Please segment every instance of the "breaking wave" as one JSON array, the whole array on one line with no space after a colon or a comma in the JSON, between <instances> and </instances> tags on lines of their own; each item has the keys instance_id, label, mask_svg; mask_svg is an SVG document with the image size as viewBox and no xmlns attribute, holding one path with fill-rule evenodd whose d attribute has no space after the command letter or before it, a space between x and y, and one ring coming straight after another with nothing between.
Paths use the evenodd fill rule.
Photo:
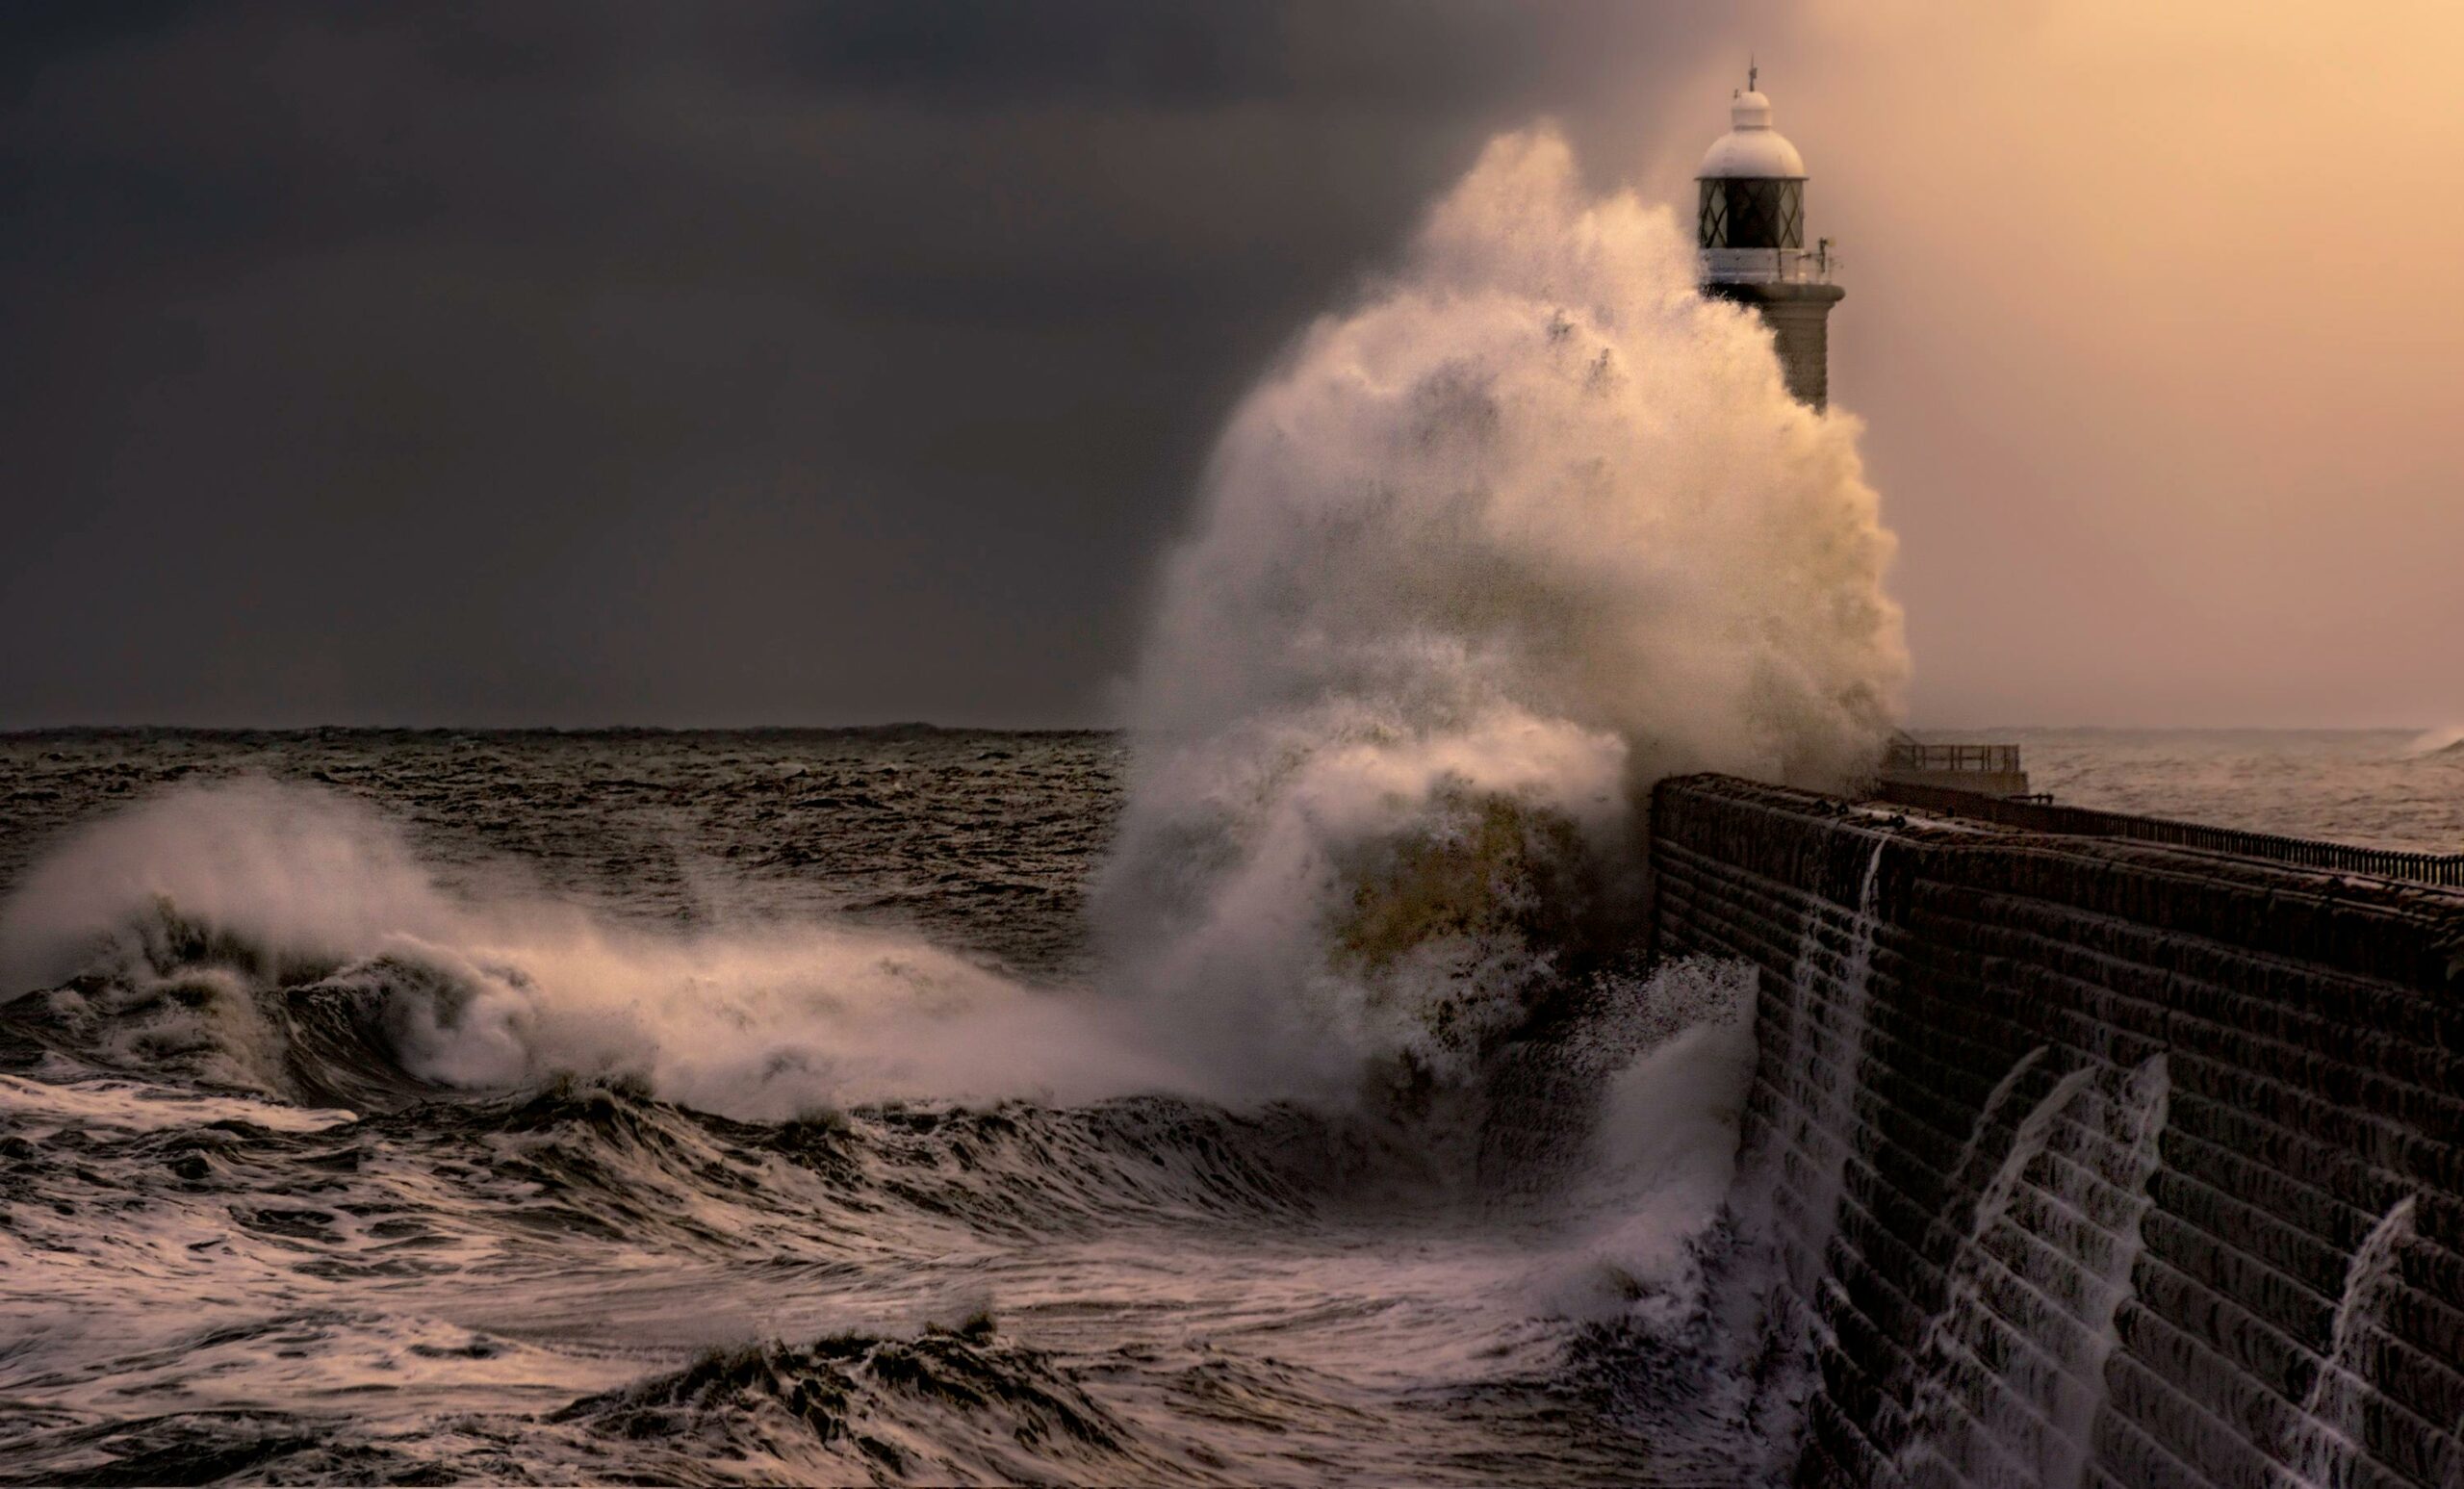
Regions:
<instances>
[{"instance_id":1,"label":"breaking wave","mask_svg":"<svg viewBox=\"0 0 2464 1489\"><path fill-rule=\"evenodd\" d=\"M2405 758L2464 755L2464 724L2426 731L2409 743L2401 753Z\"/></svg>"},{"instance_id":2,"label":"breaking wave","mask_svg":"<svg viewBox=\"0 0 2464 1489\"><path fill-rule=\"evenodd\" d=\"M724 1115L783 1120L808 1109L892 1098L1082 1100L1177 1084L1170 1069L1130 1043L1121 1019L1084 997L1029 988L913 938L822 922L755 924L696 933L640 929L525 885L503 865L481 893L449 893L389 820L339 793L303 785L248 781L175 788L85 829L39 864L0 912L0 970L12 989L42 988L53 1024L85 1032L88 1049L117 1067L166 1071L312 1100L367 1101L390 1085L504 1091L564 1077L636 1076L664 1098Z\"/></svg>"},{"instance_id":3,"label":"breaking wave","mask_svg":"<svg viewBox=\"0 0 2464 1489\"><path fill-rule=\"evenodd\" d=\"M1876 759L1907 671L1899 612L1881 583L1892 547L1860 470L1853 421L1796 404L1752 314L1696 294L1691 250L1668 215L1627 196L1588 199L1562 140L1543 130L1501 138L1431 217L1401 271L1353 310L1320 321L1239 408L1213 457L1194 531L1173 559L1135 690L1136 759L1127 815L1096 906L1117 982L1180 1039L1260 1089L1332 1095L1460 1086L1571 986L1595 975L1631 927L1639 793L1663 774L1705 768L1808 785L1838 785Z\"/></svg>"}]
</instances>

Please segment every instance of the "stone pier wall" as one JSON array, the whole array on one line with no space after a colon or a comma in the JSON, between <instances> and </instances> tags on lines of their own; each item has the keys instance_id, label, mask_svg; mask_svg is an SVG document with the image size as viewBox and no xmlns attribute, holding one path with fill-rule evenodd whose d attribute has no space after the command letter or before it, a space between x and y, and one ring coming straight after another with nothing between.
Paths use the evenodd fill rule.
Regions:
<instances>
[{"instance_id":1,"label":"stone pier wall","mask_svg":"<svg viewBox=\"0 0 2464 1489\"><path fill-rule=\"evenodd\" d=\"M1759 967L1758 1067L1746 1123L1738 1202L1777 1239L1817 1370L1802 1384L1800 1483L2157 1486L2464 1485L2464 894L2143 844L2030 834L1702 776L1662 783L1654 803L1654 942L1659 954L1740 957Z\"/></svg>"}]
</instances>

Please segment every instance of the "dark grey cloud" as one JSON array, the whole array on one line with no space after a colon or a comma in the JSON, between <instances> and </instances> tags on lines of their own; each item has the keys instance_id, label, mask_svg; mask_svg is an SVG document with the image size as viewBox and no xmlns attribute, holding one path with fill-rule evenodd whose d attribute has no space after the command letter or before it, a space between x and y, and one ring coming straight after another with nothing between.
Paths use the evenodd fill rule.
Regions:
<instances>
[{"instance_id":1,"label":"dark grey cloud","mask_svg":"<svg viewBox=\"0 0 2464 1489\"><path fill-rule=\"evenodd\" d=\"M545 1L512 6L73 5L13 8L0 80L0 413L10 515L0 555L0 726L69 721L817 722L900 717L1031 722L1091 720L1136 642L1143 587L1224 407L1304 318L1347 295L1492 129L1684 75L1733 39L1709 7L1589 4L914 0L687 5Z\"/></svg>"}]
</instances>

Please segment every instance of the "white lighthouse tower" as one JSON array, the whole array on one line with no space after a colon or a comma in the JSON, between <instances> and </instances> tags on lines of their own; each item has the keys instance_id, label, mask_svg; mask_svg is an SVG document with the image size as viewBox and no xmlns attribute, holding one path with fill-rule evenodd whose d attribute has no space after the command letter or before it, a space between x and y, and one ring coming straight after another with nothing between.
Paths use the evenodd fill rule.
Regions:
<instances>
[{"instance_id":1,"label":"white lighthouse tower","mask_svg":"<svg viewBox=\"0 0 2464 1489\"><path fill-rule=\"evenodd\" d=\"M1756 86L1759 69L1750 69L1748 88L1732 96L1731 131L1712 143L1698 170L1700 278L1703 294L1756 306L1772 332L1790 393L1817 410L1827 406L1827 316L1846 292L1833 280L1828 239L1807 248L1804 161L1791 142L1772 128L1772 103Z\"/></svg>"}]
</instances>

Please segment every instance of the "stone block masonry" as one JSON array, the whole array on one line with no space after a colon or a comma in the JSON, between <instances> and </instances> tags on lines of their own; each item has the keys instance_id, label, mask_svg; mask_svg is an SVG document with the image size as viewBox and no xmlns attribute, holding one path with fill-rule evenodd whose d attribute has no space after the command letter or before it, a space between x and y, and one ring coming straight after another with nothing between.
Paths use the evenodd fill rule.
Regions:
<instances>
[{"instance_id":1,"label":"stone block masonry","mask_svg":"<svg viewBox=\"0 0 2464 1489\"><path fill-rule=\"evenodd\" d=\"M2464 1486L2464 892L2146 843L2026 833L1708 777L1662 782L1653 804L1654 949L1744 959L1758 968L1758 1056L1735 1203L1741 1227L1774 1246L1784 1303L1765 1315L1811 1362L1795 1406L1794 1481L1806 1485L2421 1486Z\"/></svg>"}]
</instances>

